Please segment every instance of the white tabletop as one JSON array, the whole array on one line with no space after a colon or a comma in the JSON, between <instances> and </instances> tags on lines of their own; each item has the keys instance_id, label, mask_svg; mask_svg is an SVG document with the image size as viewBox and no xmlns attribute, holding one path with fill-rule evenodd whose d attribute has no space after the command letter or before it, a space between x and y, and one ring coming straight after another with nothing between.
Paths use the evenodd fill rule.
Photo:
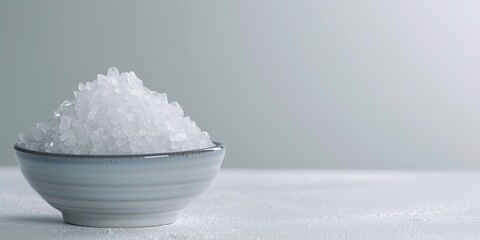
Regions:
<instances>
[{"instance_id":1,"label":"white tabletop","mask_svg":"<svg viewBox=\"0 0 480 240\"><path fill-rule=\"evenodd\" d=\"M2 167L0 171L0 239L252 239L434 239L480 239L480 172L425 172L300 170L237 170L223 169L215 182L204 195L189 206L174 224L158 227L121 229L109 228L92 228L75 226L64 223L59 212L48 205L29 187L16 167Z\"/></svg>"}]
</instances>

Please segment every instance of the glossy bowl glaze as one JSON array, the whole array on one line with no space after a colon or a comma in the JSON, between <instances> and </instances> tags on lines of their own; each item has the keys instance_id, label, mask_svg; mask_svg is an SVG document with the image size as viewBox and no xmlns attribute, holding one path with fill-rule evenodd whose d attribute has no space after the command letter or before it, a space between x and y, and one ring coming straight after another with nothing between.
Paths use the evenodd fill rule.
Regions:
<instances>
[{"instance_id":1,"label":"glossy bowl glaze","mask_svg":"<svg viewBox=\"0 0 480 240\"><path fill-rule=\"evenodd\" d=\"M215 146L203 149L179 152L152 154L124 155L82 155L49 153L32 151L15 145L16 158L22 173L33 189L47 202L62 213L64 220L68 223L85 226L102 227L139 227L163 225L173 223L181 210L185 208L189 203L203 193L216 176L220 168L225 152L225 145L214 141Z\"/></svg>"}]
</instances>

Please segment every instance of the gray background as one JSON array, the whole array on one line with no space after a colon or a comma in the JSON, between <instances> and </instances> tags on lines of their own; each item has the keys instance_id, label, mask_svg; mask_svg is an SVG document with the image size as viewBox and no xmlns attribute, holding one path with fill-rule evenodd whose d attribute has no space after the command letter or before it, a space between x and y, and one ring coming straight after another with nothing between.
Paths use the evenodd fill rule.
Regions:
<instances>
[{"instance_id":1,"label":"gray background","mask_svg":"<svg viewBox=\"0 0 480 240\"><path fill-rule=\"evenodd\" d=\"M225 167L278 167L455 169L480 167L480 27L480 4L475 1L337 1L301 1L274 0L264 1L0 1L0 129L0 164L15 164L12 147L18 133L33 127L36 122L46 120L64 99L71 98L78 83L93 80L97 73L106 73L108 67L116 66L122 71L135 71L150 89L168 93L170 100L178 101L192 118L216 140L228 143Z\"/></svg>"}]
</instances>

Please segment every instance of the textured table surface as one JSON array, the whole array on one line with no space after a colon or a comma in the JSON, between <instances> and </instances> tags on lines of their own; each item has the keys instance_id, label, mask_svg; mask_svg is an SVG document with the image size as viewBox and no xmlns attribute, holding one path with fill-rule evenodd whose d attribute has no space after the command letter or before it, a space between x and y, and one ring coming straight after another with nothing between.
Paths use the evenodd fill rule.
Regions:
<instances>
[{"instance_id":1,"label":"textured table surface","mask_svg":"<svg viewBox=\"0 0 480 240\"><path fill-rule=\"evenodd\" d=\"M294 170L233 170L223 169L215 182L204 195L193 203L185 210L176 223L160 227L122 229L78 227L64 223L59 212L49 206L30 189L17 168L4 166L0 171L0 239L467 239L480 239L480 172L418 172L372 171Z\"/></svg>"}]
</instances>

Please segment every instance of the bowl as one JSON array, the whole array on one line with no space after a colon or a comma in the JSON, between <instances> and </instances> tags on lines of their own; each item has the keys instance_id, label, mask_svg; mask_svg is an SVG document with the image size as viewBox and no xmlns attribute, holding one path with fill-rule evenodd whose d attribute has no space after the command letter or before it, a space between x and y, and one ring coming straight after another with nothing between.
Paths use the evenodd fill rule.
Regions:
<instances>
[{"instance_id":1,"label":"bowl","mask_svg":"<svg viewBox=\"0 0 480 240\"><path fill-rule=\"evenodd\" d=\"M163 225L173 223L181 210L185 208L190 202L201 195L213 181L219 171L225 152L225 145L214 141L214 146L209 148L186 151L152 154L114 155L81 155L40 152L34 151L15 145L14 147L17 161L23 175L32 188L48 203L62 213L65 222L76 225L96 227L139 227Z\"/></svg>"}]
</instances>

